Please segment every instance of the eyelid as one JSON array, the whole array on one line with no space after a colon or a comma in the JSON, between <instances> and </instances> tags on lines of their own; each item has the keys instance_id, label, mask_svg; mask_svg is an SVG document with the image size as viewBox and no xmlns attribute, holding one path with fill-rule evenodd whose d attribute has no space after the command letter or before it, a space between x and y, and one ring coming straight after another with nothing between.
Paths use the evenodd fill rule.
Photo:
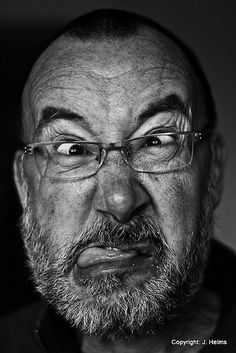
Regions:
<instances>
[{"instance_id":1,"label":"eyelid","mask_svg":"<svg viewBox=\"0 0 236 353\"><path fill-rule=\"evenodd\" d=\"M87 133L86 132L83 128L79 128L78 130L78 134L76 135L74 134L75 128L74 126L73 131L71 125L69 127L67 122L62 126L58 126L58 123L52 122L53 123L47 126L46 126L42 129L38 135L36 133L37 139L41 140L45 139L45 135L47 140L53 141L62 140L69 140L84 141L88 140L91 141L92 139L90 136L86 137ZM84 137L81 136L83 135Z\"/></svg>"},{"instance_id":2,"label":"eyelid","mask_svg":"<svg viewBox=\"0 0 236 353\"><path fill-rule=\"evenodd\" d=\"M62 142L67 143L71 143L75 142L73 143L80 142L84 142L86 141L82 138L77 136L67 136L63 135L61 136L57 136L54 140L53 138L53 142L58 142L58 143Z\"/></svg>"},{"instance_id":3,"label":"eyelid","mask_svg":"<svg viewBox=\"0 0 236 353\"><path fill-rule=\"evenodd\" d=\"M184 121L184 125L188 124L188 122L187 117L183 115L178 112L172 112L174 111L170 112L165 112L159 113L151 118L149 119L136 130L129 138L133 138L146 135L155 129L175 129L175 131L180 131Z\"/></svg>"},{"instance_id":4,"label":"eyelid","mask_svg":"<svg viewBox=\"0 0 236 353\"><path fill-rule=\"evenodd\" d=\"M160 126L162 127L158 127L154 128L146 133L145 135L156 134L163 133L174 132L178 132L177 127L175 126L170 126L166 127L164 126Z\"/></svg>"}]
</instances>

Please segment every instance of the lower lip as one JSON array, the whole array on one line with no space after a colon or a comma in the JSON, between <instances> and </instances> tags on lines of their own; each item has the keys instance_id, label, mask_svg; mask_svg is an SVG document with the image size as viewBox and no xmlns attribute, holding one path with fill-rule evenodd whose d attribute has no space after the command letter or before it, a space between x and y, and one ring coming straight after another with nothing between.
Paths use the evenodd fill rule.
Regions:
<instances>
[{"instance_id":1,"label":"lower lip","mask_svg":"<svg viewBox=\"0 0 236 353\"><path fill-rule=\"evenodd\" d=\"M101 274L110 273L118 273L116 272L122 273L129 272L130 274L136 272L143 273L147 273L147 267L150 267L151 261L150 257L145 256L141 255L138 255L131 258L124 259L120 260L116 260L108 261L94 265L89 266L85 268L78 267L77 264L74 268L73 275L76 282L84 278L95 277Z\"/></svg>"}]
</instances>

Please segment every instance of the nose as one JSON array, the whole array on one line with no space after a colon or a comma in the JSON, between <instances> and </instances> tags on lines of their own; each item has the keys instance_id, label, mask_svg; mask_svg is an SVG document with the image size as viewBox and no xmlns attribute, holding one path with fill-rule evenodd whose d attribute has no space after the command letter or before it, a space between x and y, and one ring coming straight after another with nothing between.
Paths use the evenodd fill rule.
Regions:
<instances>
[{"instance_id":1,"label":"nose","mask_svg":"<svg viewBox=\"0 0 236 353\"><path fill-rule=\"evenodd\" d=\"M109 171L111 172L104 173L100 178L94 204L95 209L106 217L115 219L121 223L125 223L131 219L134 215L141 214L148 205L150 201L149 195L148 194L138 181L130 176L124 175L116 175L117 170L113 172Z\"/></svg>"}]
</instances>

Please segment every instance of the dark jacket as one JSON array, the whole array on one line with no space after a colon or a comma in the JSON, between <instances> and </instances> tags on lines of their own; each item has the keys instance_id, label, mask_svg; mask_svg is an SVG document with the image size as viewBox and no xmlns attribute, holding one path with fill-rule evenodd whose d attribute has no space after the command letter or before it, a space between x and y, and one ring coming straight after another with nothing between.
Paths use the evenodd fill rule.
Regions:
<instances>
[{"instance_id":1,"label":"dark jacket","mask_svg":"<svg viewBox=\"0 0 236 353\"><path fill-rule=\"evenodd\" d=\"M0 320L0 353L78 353L80 348L76 345L74 332L63 319L55 313L53 309L44 302L42 300L5 317ZM236 353L236 255L228 248L216 241L212 241L210 259L205 278L204 286L209 289L216 291L220 296L222 302L220 319L211 340L213 340L201 351L204 353L215 352ZM221 344L214 344L214 340L227 341L227 345ZM191 346L188 351L191 352Z\"/></svg>"}]
</instances>

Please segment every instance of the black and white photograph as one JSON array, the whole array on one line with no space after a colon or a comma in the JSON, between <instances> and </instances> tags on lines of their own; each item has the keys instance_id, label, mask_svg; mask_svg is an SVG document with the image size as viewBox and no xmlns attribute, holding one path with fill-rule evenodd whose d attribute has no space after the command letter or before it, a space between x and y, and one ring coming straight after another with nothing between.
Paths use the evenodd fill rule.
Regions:
<instances>
[{"instance_id":1,"label":"black and white photograph","mask_svg":"<svg viewBox=\"0 0 236 353\"><path fill-rule=\"evenodd\" d=\"M0 179L1 213L0 280L0 353L236 353L236 236L235 232L236 206L236 3L232 0L158 0L135 1L29 0L2 0L0 4L0 43L2 154Z\"/></svg>"}]
</instances>

